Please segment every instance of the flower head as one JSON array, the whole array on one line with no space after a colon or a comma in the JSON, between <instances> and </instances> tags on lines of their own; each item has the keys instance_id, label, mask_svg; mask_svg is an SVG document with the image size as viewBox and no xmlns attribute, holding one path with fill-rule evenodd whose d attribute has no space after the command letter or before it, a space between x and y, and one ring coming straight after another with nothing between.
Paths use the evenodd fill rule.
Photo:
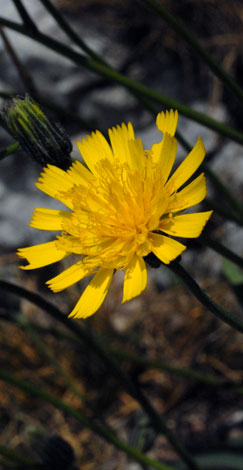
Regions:
<instances>
[{"instance_id":1,"label":"flower head","mask_svg":"<svg viewBox=\"0 0 243 470\"><path fill-rule=\"evenodd\" d=\"M154 144L150 150L144 150L141 140L135 137L132 124L118 126L109 130L110 146L99 130L77 144L87 167L77 160L66 172L50 164L45 168L36 185L40 190L57 199L67 206L70 210L35 209L30 225L35 228L45 230L60 230L62 234L53 241L32 247L20 249L19 256L27 259L29 263L24 269L34 269L54 263L72 254L76 254L79 258L77 262L47 283L54 292L60 291L88 276L94 275L70 315L79 318L89 317L99 308L105 298L116 270L125 270L123 294L123 303L138 295L145 289L147 282L147 271L144 259L151 252L163 263L168 264L185 250L186 246L172 237L194 238L199 236L212 211L181 214L184 210L202 201L206 194L206 182L203 172L185 186L187 181L199 167L205 156L205 148L200 137L194 147L177 169L170 175L176 158L177 142L174 136L179 113L172 111L158 114L156 122L158 129L164 134L161 142Z\"/></svg>"},{"instance_id":2,"label":"flower head","mask_svg":"<svg viewBox=\"0 0 243 470\"><path fill-rule=\"evenodd\" d=\"M46 114L39 107L28 95L23 98L14 98L1 113L1 118L3 124L12 136L19 142L21 146L32 158L43 166L48 164L53 164L61 168L65 169L69 167L71 163L71 159L70 154L72 150L72 145L70 140L62 126L51 119L47 118Z\"/></svg>"}]
</instances>

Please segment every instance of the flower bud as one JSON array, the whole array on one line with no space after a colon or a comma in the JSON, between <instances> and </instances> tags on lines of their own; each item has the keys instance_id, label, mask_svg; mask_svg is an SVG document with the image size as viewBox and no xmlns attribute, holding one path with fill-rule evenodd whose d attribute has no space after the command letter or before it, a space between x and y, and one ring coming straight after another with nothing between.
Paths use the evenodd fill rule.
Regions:
<instances>
[{"instance_id":1,"label":"flower bud","mask_svg":"<svg viewBox=\"0 0 243 470\"><path fill-rule=\"evenodd\" d=\"M67 169L71 163L71 159L70 154L72 150L72 144L63 127L58 123L53 120L48 118L40 108L28 95L23 98L19 97L13 99L11 103L2 111L2 120L4 120L6 128L9 132L19 143L24 151L25 151L36 161L43 166L51 164L63 169Z\"/></svg>"}]
</instances>

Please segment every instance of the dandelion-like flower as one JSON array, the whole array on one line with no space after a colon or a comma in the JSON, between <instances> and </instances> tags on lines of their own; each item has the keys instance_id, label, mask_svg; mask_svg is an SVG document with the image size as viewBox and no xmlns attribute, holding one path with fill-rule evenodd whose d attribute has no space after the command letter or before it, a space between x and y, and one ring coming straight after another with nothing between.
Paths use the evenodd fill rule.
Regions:
<instances>
[{"instance_id":1,"label":"dandelion-like flower","mask_svg":"<svg viewBox=\"0 0 243 470\"><path fill-rule=\"evenodd\" d=\"M198 168L204 159L205 149L200 137L191 151L170 177L177 150L177 142L174 136L178 119L177 110L158 114L156 122L158 128L163 134L161 142L154 144L150 150L144 150L141 139L135 137L132 124L118 126L109 130L110 146L99 130L77 143L86 165L76 160L66 172L50 164L45 168L36 185L42 191L62 202L70 210L59 210L36 208L29 226L43 230L62 231L53 241L19 250L19 257L26 258L29 264L22 269L35 269L55 263L72 254L77 255L77 262L46 283L54 292L58 292L76 283L86 276L94 275L69 316L79 318L85 318L96 312L103 302L109 289L115 270L125 270L122 303L139 295L145 289L147 282L147 270L144 259L151 252L163 263L168 264L185 250L186 246L172 237L196 238L200 235L204 226L211 215L211 211L181 214L184 210L202 201L206 194L206 182L203 172L185 186L185 184Z\"/></svg>"}]
</instances>

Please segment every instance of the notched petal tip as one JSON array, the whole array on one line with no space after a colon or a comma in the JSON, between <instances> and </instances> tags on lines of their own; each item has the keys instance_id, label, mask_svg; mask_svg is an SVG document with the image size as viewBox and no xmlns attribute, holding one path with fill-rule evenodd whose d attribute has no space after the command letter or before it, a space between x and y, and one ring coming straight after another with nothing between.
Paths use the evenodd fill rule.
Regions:
<instances>
[{"instance_id":1,"label":"notched petal tip","mask_svg":"<svg viewBox=\"0 0 243 470\"><path fill-rule=\"evenodd\" d=\"M164 134L167 132L169 135L174 136L177 127L178 121L178 111L176 110L170 109L170 111L166 110L166 112L162 112L157 115L156 122L157 128Z\"/></svg>"}]
</instances>

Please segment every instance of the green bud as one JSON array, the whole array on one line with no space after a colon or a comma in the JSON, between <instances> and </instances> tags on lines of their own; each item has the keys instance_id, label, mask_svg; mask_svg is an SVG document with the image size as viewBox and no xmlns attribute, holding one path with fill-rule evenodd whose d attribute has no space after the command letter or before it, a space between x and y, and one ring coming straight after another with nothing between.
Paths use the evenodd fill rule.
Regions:
<instances>
[{"instance_id":1,"label":"green bud","mask_svg":"<svg viewBox=\"0 0 243 470\"><path fill-rule=\"evenodd\" d=\"M24 151L26 151L32 158L43 166L48 164L52 164L66 170L71 165L71 159L70 154L72 150L72 144L66 132L62 126L46 116L40 108L28 95L24 98L19 97L13 99L1 113L1 117L5 124L6 128L10 133L19 143Z\"/></svg>"}]
</instances>

